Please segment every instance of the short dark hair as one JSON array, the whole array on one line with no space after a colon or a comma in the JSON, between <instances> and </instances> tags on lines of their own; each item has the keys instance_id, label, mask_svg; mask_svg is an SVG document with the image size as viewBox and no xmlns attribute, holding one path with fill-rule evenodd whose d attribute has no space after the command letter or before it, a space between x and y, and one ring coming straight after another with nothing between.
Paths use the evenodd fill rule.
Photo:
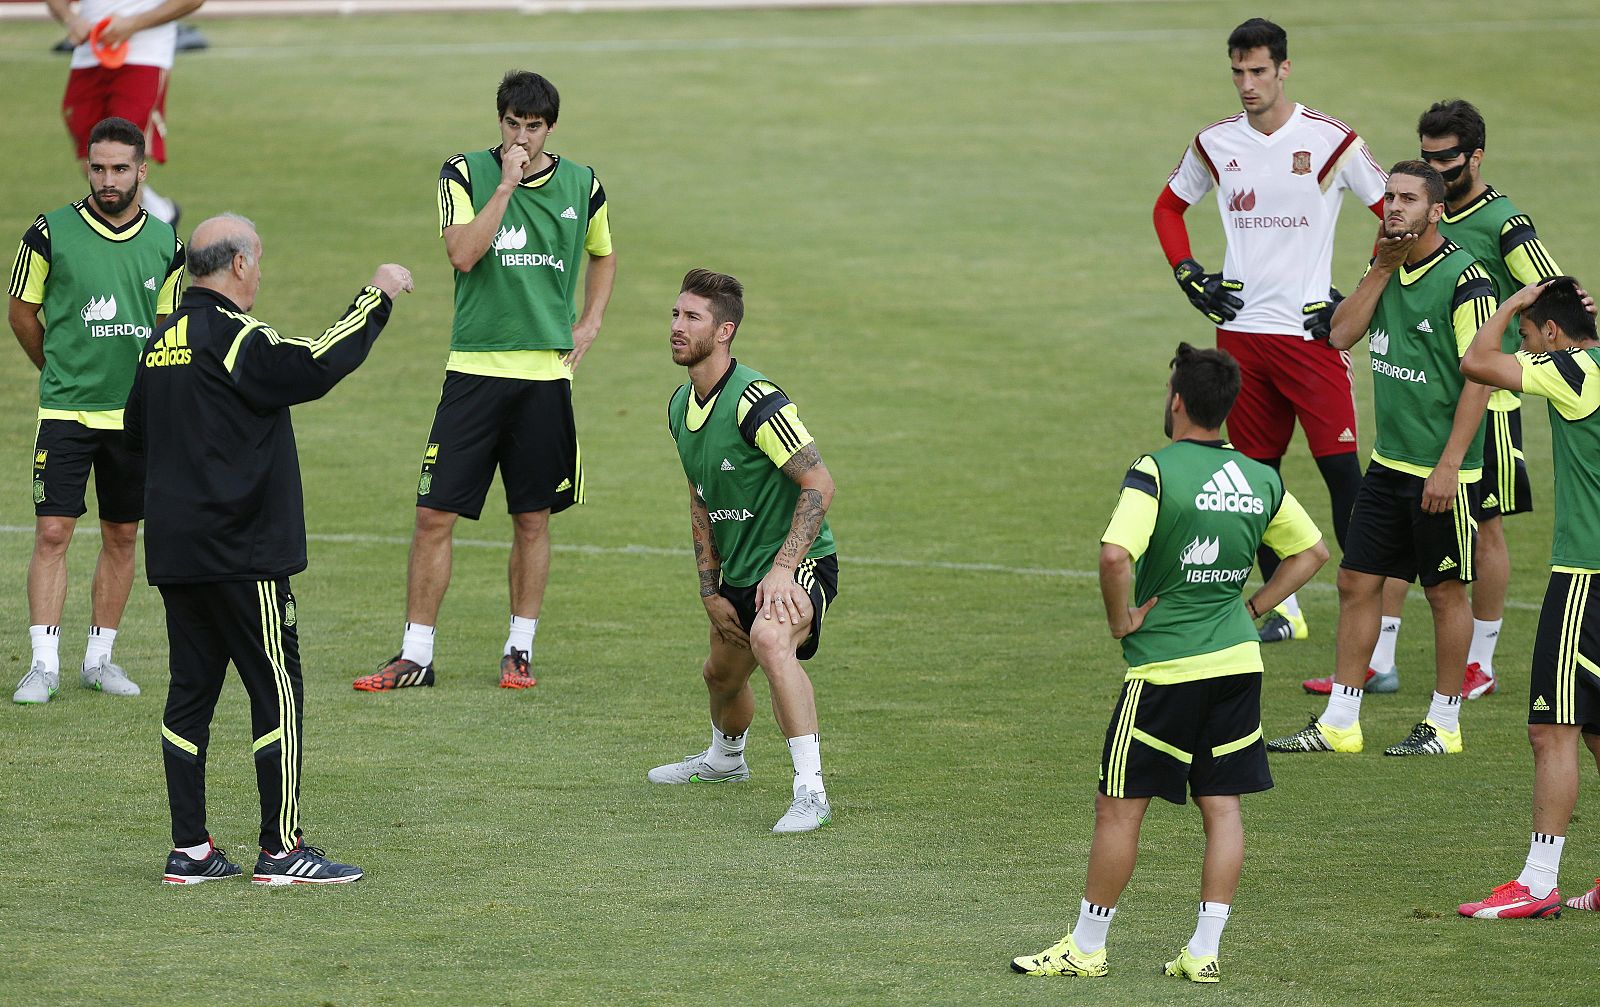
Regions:
<instances>
[{"instance_id":1,"label":"short dark hair","mask_svg":"<svg viewBox=\"0 0 1600 1007\"><path fill-rule=\"evenodd\" d=\"M124 118L110 117L102 120L93 127L88 137L88 146L105 141L127 144L135 148L135 163L144 162L146 155L146 142L144 132L134 123Z\"/></svg>"},{"instance_id":2,"label":"short dark hair","mask_svg":"<svg viewBox=\"0 0 1600 1007\"><path fill-rule=\"evenodd\" d=\"M1415 159L1399 161L1389 171L1390 175L1409 175L1423 179L1425 191L1430 203L1444 203L1446 199L1446 187L1442 175L1430 165L1423 161Z\"/></svg>"},{"instance_id":3,"label":"short dark hair","mask_svg":"<svg viewBox=\"0 0 1600 1007\"><path fill-rule=\"evenodd\" d=\"M1539 328L1552 319L1567 337L1576 341L1595 341L1597 333L1595 319L1587 310L1580 295L1578 282L1572 276L1558 276L1546 282L1542 293L1524 314Z\"/></svg>"},{"instance_id":4,"label":"short dark hair","mask_svg":"<svg viewBox=\"0 0 1600 1007\"><path fill-rule=\"evenodd\" d=\"M713 322L717 326L730 321L734 324L736 333L744 312L743 295L744 289L740 281L730 275L718 273L704 268L695 268L685 274L680 291L694 294L706 298L711 306Z\"/></svg>"},{"instance_id":5,"label":"short dark hair","mask_svg":"<svg viewBox=\"0 0 1600 1007\"><path fill-rule=\"evenodd\" d=\"M1456 137L1458 145L1470 155L1472 151L1484 149L1486 140L1486 125L1479 111L1470 103L1462 99L1454 99L1435 103L1419 117L1417 127L1418 137L1435 137L1452 136Z\"/></svg>"},{"instance_id":6,"label":"short dark hair","mask_svg":"<svg viewBox=\"0 0 1600 1007\"><path fill-rule=\"evenodd\" d=\"M1192 422L1205 429L1219 429L1231 411L1241 386L1240 366L1229 353L1220 349L1200 349L1181 341L1171 362L1171 390L1182 398L1187 415Z\"/></svg>"},{"instance_id":7,"label":"short dark hair","mask_svg":"<svg viewBox=\"0 0 1600 1007\"><path fill-rule=\"evenodd\" d=\"M502 118L508 113L527 118L536 117L542 118L548 126L555 126L559 112L560 100L556 87L547 79L536 73L529 71L511 70L504 75L497 92L498 115Z\"/></svg>"},{"instance_id":8,"label":"short dark hair","mask_svg":"<svg viewBox=\"0 0 1600 1007\"><path fill-rule=\"evenodd\" d=\"M1268 47L1270 57L1275 64L1282 64L1288 57L1287 32L1274 22L1258 17L1249 19L1235 28L1228 38L1228 52L1230 57L1237 53L1246 53L1258 47Z\"/></svg>"}]
</instances>

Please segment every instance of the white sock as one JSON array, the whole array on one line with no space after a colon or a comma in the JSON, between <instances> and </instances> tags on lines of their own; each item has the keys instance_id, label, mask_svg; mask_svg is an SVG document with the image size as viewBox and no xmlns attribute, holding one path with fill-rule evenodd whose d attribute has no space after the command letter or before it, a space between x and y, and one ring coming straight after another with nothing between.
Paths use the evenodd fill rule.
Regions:
<instances>
[{"instance_id":1,"label":"white sock","mask_svg":"<svg viewBox=\"0 0 1600 1007\"><path fill-rule=\"evenodd\" d=\"M1495 620L1485 621L1473 619L1474 629L1467 662L1470 665L1476 663L1485 674L1494 678L1493 659L1503 620Z\"/></svg>"},{"instance_id":2,"label":"white sock","mask_svg":"<svg viewBox=\"0 0 1600 1007\"><path fill-rule=\"evenodd\" d=\"M435 633L435 627L407 622L405 627L401 657L417 664L423 668L431 664L433 657Z\"/></svg>"},{"instance_id":3,"label":"white sock","mask_svg":"<svg viewBox=\"0 0 1600 1007\"><path fill-rule=\"evenodd\" d=\"M1427 720L1442 732L1455 732L1459 727L1459 718L1461 699L1460 694L1448 697L1433 691L1427 716Z\"/></svg>"},{"instance_id":4,"label":"white sock","mask_svg":"<svg viewBox=\"0 0 1600 1007\"><path fill-rule=\"evenodd\" d=\"M538 622L536 618L529 619L511 615L508 638L503 651L503 656L509 655L515 649L523 652L531 657L533 642Z\"/></svg>"},{"instance_id":5,"label":"white sock","mask_svg":"<svg viewBox=\"0 0 1600 1007\"><path fill-rule=\"evenodd\" d=\"M1231 905L1221 903L1202 901L1199 909L1196 929L1187 946L1190 954L1195 957L1216 956L1222 932L1229 917Z\"/></svg>"},{"instance_id":6,"label":"white sock","mask_svg":"<svg viewBox=\"0 0 1600 1007\"><path fill-rule=\"evenodd\" d=\"M98 666L101 657L110 659L117 630L94 626L90 626L82 668L92 670Z\"/></svg>"},{"instance_id":7,"label":"white sock","mask_svg":"<svg viewBox=\"0 0 1600 1007\"><path fill-rule=\"evenodd\" d=\"M725 734L713 724L710 744L706 760L712 769L720 771L730 771L738 767L743 761L748 731L735 736Z\"/></svg>"},{"instance_id":8,"label":"white sock","mask_svg":"<svg viewBox=\"0 0 1600 1007\"><path fill-rule=\"evenodd\" d=\"M1385 616L1381 620L1380 633L1368 666L1379 673L1392 671L1395 667L1396 646L1402 618Z\"/></svg>"},{"instance_id":9,"label":"white sock","mask_svg":"<svg viewBox=\"0 0 1600 1007\"><path fill-rule=\"evenodd\" d=\"M1557 885L1559 864L1566 837L1533 832L1530 851L1523 870L1517 880L1526 887L1535 898L1546 898Z\"/></svg>"},{"instance_id":10,"label":"white sock","mask_svg":"<svg viewBox=\"0 0 1600 1007\"><path fill-rule=\"evenodd\" d=\"M1340 685L1334 684L1330 693L1328 703L1319 721L1325 726L1342 730L1351 728L1358 722L1364 690Z\"/></svg>"},{"instance_id":11,"label":"white sock","mask_svg":"<svg viewBox=\"0 0 1600 1007\"><path fill-rule=\"evenodd\" d=\"M1071 935L1073 943L1078 950L1086 954L1092 954L1099 951L1105 947L1109 926L1116 912L1115 907L1104 907L1096 905L1084 899L1080 905L1080 915Z\"/></svg>"},{"instance_id":12,"label":"white sock","mask_svg":"<svg viewBox=\"0 0 1600 1007\"><path fill-rule=\"evenodd\" d=\"M46 675L58 675L60 666L59 657L60 626L34 625L29 627L29 633L32 649L31 664L43 664Z\"/></svg>"},{"instance_id":13,"label":"white sock","mask_svg":"<svg viewBox=\"0 0 1600 1007\"><path fill-rule=\"evenodd\" d=\"M140 198L141 206L154 216L169 224L173 221L176 209L174 202L169 198L158 193L146 183L140 186Z\"/></svg>"},{"instance_id":14,"label":"white sock","mask_svg":"<svg viewBox=\"0 0 1600 1007\"><path fill-rule=\"evenodd\" d=\"M825 793L822 777L819 740L819 734L809 734L788 739L788 745L794 768L794 795L798 796L800 787L805 787L814 795L821 795Z\"/></svg>"},{"instance_id":15,"label":"white sock","mask_svg":"<svg viewBox=\"0 0 1600 1007\"><path fill-rule=\"evenodd\" d=\"M175 847L175 850L184 854L193 860L203 860L209 857L212 847L209 838L206 842L190 847Z\"/></svg>"},{"instance_id":16,"label":"white sock","mask_svg":"<svg viewBox=\"0 0 1600 1007\"><path fill-rule=\"evenodd\" d=\"M1296 618L1300 616L1300 608L1296 594L1292 593L1276 606L1282 608L1290 618Z\"/></svg>"}]
</instances>

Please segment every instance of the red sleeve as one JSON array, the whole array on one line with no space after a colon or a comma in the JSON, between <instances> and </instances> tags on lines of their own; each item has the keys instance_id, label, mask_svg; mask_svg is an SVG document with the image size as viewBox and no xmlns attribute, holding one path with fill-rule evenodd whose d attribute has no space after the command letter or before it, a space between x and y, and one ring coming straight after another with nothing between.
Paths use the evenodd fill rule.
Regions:
<instances>
[{"instance_id":1,"label":"red sleeve","mask_svg":"<svg viewBox=\"0 0 1600 1007\"><path fill-rule=\"evenodd\" d=\"M1167 185L1162 191L1154 207L1153 216L1154 226L1163 251L1170 265L1174 267L1184 260L1192 257L1189 238L1182 216L1190 206Z\"/></svg>"},{"instance_id":2,"label":"red sleeve","mask_svg":"<svg viewBox=\"0 0 1600 1007\"><path fill-rule=\"evenodd\" d=\"M1378 219L1383 220L1383 214L1384 200L1381 198L1368 207Z\"/></svg>"}]
</instances>

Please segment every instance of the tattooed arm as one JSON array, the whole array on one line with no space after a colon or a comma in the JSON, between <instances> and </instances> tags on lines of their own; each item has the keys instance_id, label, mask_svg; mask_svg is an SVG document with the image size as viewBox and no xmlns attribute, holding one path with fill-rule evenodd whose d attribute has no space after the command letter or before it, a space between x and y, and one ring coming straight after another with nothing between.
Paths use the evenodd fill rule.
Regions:
<instances>
[{"instance_id":1,"label":"tattooed arm","mask_svg":"<svg viewBox=\"0 0 1600 1007\"><path fill-rule=\"evenodd\" d=\"M689 489L692 537L700 584L700 595L711 624L712 632L727 643L748 647L748 638L731 603L719 593L721 561L716 549L708 510L691 482Z\"/></svg>"},{"instance_id":2,"label":"tattooed arm","mask_svg":"<svg viewBox=\"0 0 1600 1007\"><path fill-rule=\"evenodd\" d=\"M834 494L834 483L813 441L796 451L783 466L781 472L800 487L789 534L775 556L772 568L757 587L756 608L766 619L776 615L780 623L810 623L810 599L794 580L793 572L814 543Z\"/></svg>"}]
</instances>

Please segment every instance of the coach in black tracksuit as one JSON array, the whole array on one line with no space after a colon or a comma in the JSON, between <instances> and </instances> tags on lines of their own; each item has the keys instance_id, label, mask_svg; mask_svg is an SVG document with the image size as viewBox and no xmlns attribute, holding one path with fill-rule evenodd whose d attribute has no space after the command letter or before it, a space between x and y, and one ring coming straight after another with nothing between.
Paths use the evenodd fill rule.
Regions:
<instances>
[{"instance_id":1,"label":"coach in black tracksuit","mask_svg":"<svg viewBox=\"0 0 1600 1007\"><path fill-rule=\"evenodd\" d=\"M307 567L301 481L289 406L319 398L362 363L389 317L393 296L412 287L404 267L383 265L340 320L313 339L285 337L248 315L260 283L260 241L249 221L229 214L200 224L188 249L192 287L146 345L125 412L126 435L147 458L145 547L148 581L160 589L167 613L171 678L162 732L175 849L198 849L210 841L205 819L204 775L209 726L230 659L237 668L249 695L262 814L257 882L288 883L262 878L266 855L303 849L298 810L303 696L293 596L288 578ZM355 880L348 876L319 869L315 880Z\"/></svg>"}]
</instances>

